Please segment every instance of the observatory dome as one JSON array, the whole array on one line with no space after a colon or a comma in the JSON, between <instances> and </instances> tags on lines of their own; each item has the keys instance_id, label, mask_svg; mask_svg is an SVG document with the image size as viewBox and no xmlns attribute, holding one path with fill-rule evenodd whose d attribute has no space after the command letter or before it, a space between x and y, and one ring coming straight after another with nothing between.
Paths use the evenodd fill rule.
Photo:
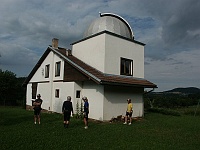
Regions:
<instances>
[{"instance_id":1,"label":"observatory dome","mask_svg":"<svg viewBox=\"0 0 200 150\"><path fill-rule=\"evenodd\" d=\"M85 32L84 34L84 38L85 38L98 33L104 31L108 31L124 37L132 40L133 38L133 33L131 28L127 21L121 17L115 14L109 13L105 13L101 14L100 12L100 18L97 19L92 22L89 27Z\"/></svg>"}]
</instances>

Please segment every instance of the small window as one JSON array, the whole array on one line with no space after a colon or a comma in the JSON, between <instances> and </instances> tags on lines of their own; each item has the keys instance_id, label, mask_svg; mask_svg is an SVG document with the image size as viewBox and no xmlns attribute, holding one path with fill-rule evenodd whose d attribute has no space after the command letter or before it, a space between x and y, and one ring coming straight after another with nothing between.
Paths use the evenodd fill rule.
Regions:
<instances>
[{"instance_id":1,"label":"small window","mask_svg":"<svg viewBox=\"0 0 200 150\"><path fill-rule=\"evenodd\" d=\"M61 62L56 62L55 71L55 76L60 76L60 74Z\"/></svg>"},{"instance_id":2,"label":"small window","mask_svg":"<svg viewBox=\"0 0 200 150\"><path fill-rule=\"evenodd\" d=\"M49 78L49 73L50 65L46 65L45 68L45 78Z\"/></svg>"},{"instance_id":3,"label":"small window","mask_svg":"<svg viewBox=\"0 0 200 150\"><path fill-rule=\"evenodd\" d=\"M80 98L80 91L76 91L76 98Z\"/></svg>"},{"instance_id":4,"label":"small window","mask_svg":"<svg viewBox=\"0 0 200 150\"><path fill-rule=\"evenodd\" d=\"M59 89L56 89L55 92L55 97L58 98L59 98Z\"/></svg>"},{"instance_id":5,"label":"small window","mask_svg":"<svg viewBox=\"0 0 200 150\"><path fill-rule=\"evenodd\" d=\"M121 59L121 70L120 71L121 75L123 75L132 76L133 74L133 60L122 58Z\"/></svg>"},{"instance_id":6,"label":"small window","mask_svg":"<svg viewBox=\"0 0 200 150\"><path fill-rule=\"evenodd\" d=\"M32 99L36 99L37 87L38 83L34 82L33 84L32 82Z\"/></svg>"}]
</instances>

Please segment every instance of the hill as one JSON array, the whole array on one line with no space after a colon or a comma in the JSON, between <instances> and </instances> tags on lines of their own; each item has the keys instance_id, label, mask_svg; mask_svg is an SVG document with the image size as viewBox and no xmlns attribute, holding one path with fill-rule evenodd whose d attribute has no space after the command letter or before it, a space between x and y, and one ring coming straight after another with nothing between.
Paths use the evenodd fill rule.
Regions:
<instances>
[{"instance_id":1,"label":"hill","mask_svg":"<svg viewBox=\"0 0 200 150\"><path fill-rule=\"evenodd\" d=\"M182 94L195 94L200 93L200 89L195 87L188 87L186 88L177 88L170 90L162 92L165 93L176 93L179 94L177 93Z\"/></svg>"}]
</instances>

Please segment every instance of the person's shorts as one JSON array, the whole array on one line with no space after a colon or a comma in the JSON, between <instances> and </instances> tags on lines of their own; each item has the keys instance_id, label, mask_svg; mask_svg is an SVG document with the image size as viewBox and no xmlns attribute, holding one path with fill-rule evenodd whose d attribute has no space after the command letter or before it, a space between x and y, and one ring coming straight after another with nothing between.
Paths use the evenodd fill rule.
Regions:
<instances>
[{"instance_id":1,"label":"person's shorts","mask_svg":"<svg viewBox=\"0 0 200 150\"><path fill-rule=\"evenodd\" d=\"M34 109L34 115L40 115L41 109Z\"/></svg>"},{"instance_id":2,"label":"person's shorts","mask_svg":"<svg viewBox=\"0 0 200 150\"><path fill-rule=\"evenodd\" d=\"M84 119L85 117L87 121L88 119L88 115L89 113L88 112L84 112Z\"/></svg>"},{"instance_id":3,"label":"person's shorts","mask_svg":"<svg viewBox=\"0 0 200 150\"><path fill-rule=\"evenodd\" d=\"M132 117L130 116L132 116L132 112L126 112L126 116Z\"/></svg>"},{"instance_id":4,"label":"person's shorts","mask_svg":"<svg viewBox=\"0 0 200 150\"><path fill-rule=\"evenodd\" d=\"M70 121L70 118L71 112L64 112L64 121Z\"/></svg>"}]
</instances>

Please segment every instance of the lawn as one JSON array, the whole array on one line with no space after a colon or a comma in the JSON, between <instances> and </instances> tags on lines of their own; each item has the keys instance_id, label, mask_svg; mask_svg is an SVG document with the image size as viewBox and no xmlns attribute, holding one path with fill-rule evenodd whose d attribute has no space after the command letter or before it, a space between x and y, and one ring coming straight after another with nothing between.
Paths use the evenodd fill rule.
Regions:
<instances>
[{"instance_id":1,"label":"lawn","mask_svg":"<svg viewBox=\"0 0 200 150\"><path fill-rule=\"evenodd\" d=\"M188 116L190 115L174 116L165 115L154 113L148 113L142 120L133 122L132 126L124 125L120 122L114 123L110 123L90 122L88 130L84 129L84 125L82 120L73 118L71 119L71 123L68 129L63 128L62 115L60 114L52 114L42 113L41 117L42 121L42 125L34 125L33 120L33 112L18 108L12 108L0 107L0 150L20 150L43 149L54 150L71 149L92 150L101 149L105 150L110 149L116 149L153 150L195 150L200 149L200 116Z\"/></svg>"}]
</instances>

